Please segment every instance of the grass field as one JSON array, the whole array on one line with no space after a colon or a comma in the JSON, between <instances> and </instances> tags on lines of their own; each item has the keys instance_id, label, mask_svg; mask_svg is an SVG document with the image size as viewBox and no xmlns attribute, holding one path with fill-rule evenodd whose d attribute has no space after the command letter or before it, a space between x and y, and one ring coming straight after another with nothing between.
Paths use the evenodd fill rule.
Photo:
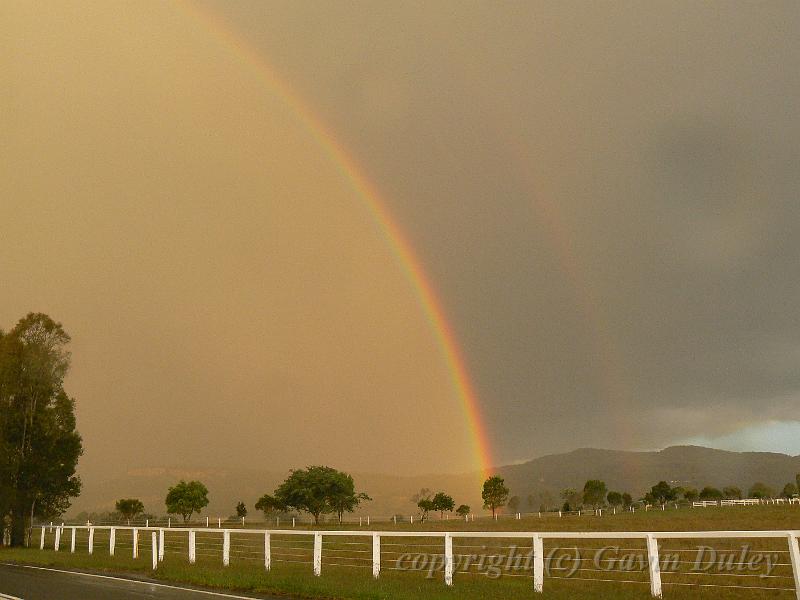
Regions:
<instances>
[{"instance_id":1,"label":"grass field","mask_svg":"<svg viewBox=\"0 0 800 600\"><path fill-rule=\"evenodd\" d=\"M401 538L384 540L381 578L376 581L371 578L368 538L324 538L322 577L312 576L310 538L273 538L273 570L264 571L260 536L235 532L231 539L231 565L222 567L220 534L198 532L197 565L188 565L185 535L168 535L166 559L154 574L150 569L149 539L141 539L139 560L132 559L130 532L118 531L116 556L108 557L108 531L97 530L94 555L87 555L87 539L78 537L75 554L69 554L69 535L65 535L59 552L52 551L52 533L46 540L50 549L0 549L0 560L83 570L120 572L167 581L261 593L274 593L314 598L369 599L504 599L529 598L533 595L531 575L527 568L506 570L496 580L469 568L457 568L452 589L444 585L441 571L436 569L428 579L424 571L392 571L397 552L441 554L441 538ZM437 521L411 525L372 524L374 530L623 531L760 530L800 530L800 506L759 506L642 512L600 517L530 518L521 520ZM757 540L750 543L749 553L775 553L777 565L769 578L731 573L690 575L680 572L664 575L664 598L697 599L795 598L794 591L762 588L793 588L785 540ZM545 577L544 599L608 598L621 600L650 597L646 570L621 573L582 569L563 579L556 568ZM602 545L613 544L642 553L644 544L638 540L624 542L580 540L578 544L546 542L545 553L552 552L554 558L577 549L589 564ZM508 551L510 540L454 539L455 556L469 554L480 543L479 553L498 556ZM662 555L668 552L689 560L696 549L697 542L666 540L661 547ZM709 540L708 545L737 552L744 541L730 540ZM530 548L521 543L517 550L522 554ZM728 585L748 586L752 589L734 589ZM392 542L404 545L394 550ZM697 583L719 587L699 587Z\"/></svg>"}]
</instances>

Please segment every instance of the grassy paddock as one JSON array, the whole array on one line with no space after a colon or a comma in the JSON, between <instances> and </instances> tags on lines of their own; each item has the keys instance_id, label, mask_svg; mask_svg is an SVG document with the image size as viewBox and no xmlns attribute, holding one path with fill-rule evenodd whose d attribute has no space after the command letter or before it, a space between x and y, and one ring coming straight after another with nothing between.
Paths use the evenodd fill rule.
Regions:
<instances>
[{"instance_id":1,"label":"grassy paddock","mask_svg":"<svg viewBox=\"0 0 800 600\"><path fill-rule=\"evenodd\" d=\"M273 535L273 565L270 573L264 572L261 536L242 533L231 535L231 566L221 566L221 534L197 531L197 564L189 565L186 558L186 541L180 533L167 534L167 557L154 574L150 569L150 538L142 535L139 560L131 559L131 532L118 531L115 557L108 557L108 531L96 531L94 555L88 556L85 530L76 537L76 554L69 554L70 532L66 530L58 554L52 550L53 533L45 538L49 550L27 549L0 549L0 560L94 571L122 572L165 581L259 593L283 594L311 598L372 599L511 599L532 597L532 581L528 568L502 572L498 579L490 579L483 573L457 563L453 588L443 585L441 569L436 569L428 579L425 570L406 572L392 569L400 552L423 552L432 556L441 555L441 538L385 538L382 545L382 570L380 580L373 581L370 570L371 544L362 537L324 538L322 577L312 576L310 539ZM734 530L777 530L800 529L800 508L793 506L758 506L646 512L605 517L531 518L514 520L464 522L450 521L390 527L398 530L599 531ZM678 572L663 575L666 599L700 599L793 598L795 592L759 589L742 590L723 587L703 588L695 584L750 585L761 587L793 587L784 540L750 540L751 551L774 551L782 564L773 571L774 578L738 578L734 575L690 575L684 572L696 552L697 542L667 539L661 543L661 554L668 552L676 556ZM574 572L570 578L559 579L557 569L546 576L543 599L564 600L591 597L625 600L650 597L646 572L620 573ZM592 562L600 547L609 544L641 552L644 545L637 540L619 541L578 540L566 541L545 541L545 554L559 546L557 554L578 551L585 561ZM454 553L458 558L474 552L491 555L507 553L511 540L454 539ZM730 540L708 540L708 546L736 551L744 541ZM518 550L524 554L531 548L518 539ZM582 581L600 577L618 581ZM390 529L374 522L372 529Z\"/></svg>"}]
</instances>

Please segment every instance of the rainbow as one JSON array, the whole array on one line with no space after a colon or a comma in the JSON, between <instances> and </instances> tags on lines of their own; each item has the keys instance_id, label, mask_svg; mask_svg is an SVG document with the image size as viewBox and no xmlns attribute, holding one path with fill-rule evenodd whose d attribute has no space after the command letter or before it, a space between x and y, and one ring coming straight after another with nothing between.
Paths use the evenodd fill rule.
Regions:
<instances>
[{"instance_id":1,"label":"rainbow","mask_svg":"<svg viewBox=\"0 0 800 600\"><path fill-rule=\"evenodd\" d=\"M176 0L177 4L200 22L257 75L268 87L270 91L279 95L330 158L363 201L416 293L425 316L436 338L449 371L452 384L462 405L471 439L476 464L483 480L488 476L493 464L488 436L485 428L478 397L471 382L457 338L446 316L436 291L408 240L392 216L378 190L366 177L355 159L336 139L331 131L276 72L272 66L245 41L238 36L222 18L185 0Z\"/></svg>"}]
</instances>

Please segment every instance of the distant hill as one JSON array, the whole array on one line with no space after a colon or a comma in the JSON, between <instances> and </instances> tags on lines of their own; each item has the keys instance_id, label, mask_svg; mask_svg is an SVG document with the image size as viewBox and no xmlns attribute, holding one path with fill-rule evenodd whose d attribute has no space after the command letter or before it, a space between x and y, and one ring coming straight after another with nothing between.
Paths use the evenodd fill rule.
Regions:
<instances>
[{"instance_id":1,"label":"distant hill","mask_svg":"<svg viewBox=\"0 0 800 600\"><path fill-rule=\"evenodd\" d=\"M560 491L568 487L581 488L587 479L603 479L610 490L627 491L637 498L660 480L687 487L735 485L745 490L756 481L761 481L779 490L800 471L800 458L777 453L755 452L732 452L694 446L673 446L660 451L644 452L621 451L585 448L566 453L543 456L524 463L497 467L494 472L504 477L511 493L522 498L521 510L527 510L526 497L548 492L556 499ZM199 479L208 486L211 503L204 514L224 517L234 513L235 504L242 499L254 514L253 504L263 493L272 492L288 473L241 469L202 469L155 467L131 470L114 479L96 480L84 477L84 492L74 503L70 513L112 510L116 499L124 497L139 497L149 512L160 514L164 509L163 499L169 486L181 479ZM358 489L368 492L375 500L366 504L362 513L384 516L417 512L409 497L424 487L437 491L444 490L453 496L457 504L467 503L477 510L480 506L480 483L477 473L404 477L382 474L354 474Z\"/></svg>"},{"instance_id":2,"label":"distant hill","mask_svg":"<svg viewBox=\"0 0 800 600\"><path fill-rule=\"evenodd\" d=\"M580 488L587 479L602 479L610 489L629 493L638 498L658 481L664 480L676 486L701 488L708 485L716 487L735 485L746 491L755 481L761 481L780 491L787 482L794 482L795 474L800 472L800 458L783 454L762 452L733 452L694 446L673 446L660 451L640 452L606 450L585 448L566 453L544 456L521 464L499 467L496 472L505 478L507 486L524 501L527 496L546 490L556 494L567 487Z\"/></svg>"}]
</instances>

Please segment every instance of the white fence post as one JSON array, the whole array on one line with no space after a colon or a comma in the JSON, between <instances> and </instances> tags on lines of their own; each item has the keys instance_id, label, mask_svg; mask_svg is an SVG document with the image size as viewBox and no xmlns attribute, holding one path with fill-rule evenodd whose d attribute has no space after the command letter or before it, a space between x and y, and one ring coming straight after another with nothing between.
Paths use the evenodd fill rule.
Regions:
<instances>
[{"instance_id":1,"label":"white fence post","mask_svg":"<svg viewBox=\"0 0 800 600\"><path fill-rule=\"evenodd\" d=\"M94 542L94 527L89 527L88 544L88 554L91 555L93 554Z\"/></svg>"},{"instance_id":2,"label":"white fence post","mask_svg":"<svg viewBox=\"0 0 800 600\"><path fill-rule=\"evenodd\" d=\"M165 552L165 532L162 527L159 531L159 537L158 560L163 563Z\"/></svg>"},{"instance_id":3,"label":"white fence post","mask_svg":"<svg viewBox=\"0 0 800 600\"><path fill-rule=\"evenodd\" d=\"M800 550L798 547L798 532L789 532L788 537L789 551L793 573L796 598L800 600Z\"/></svg>"},{"instance_id":4,"label":"white fence post","mask_svg":"<svg viewBox=\"0 0 800 600\"><path fill-rule=\"evenodd\" d=\"M76 527L72 527L71 530L70 552L73 553L75 552L76 544Z\"/></svg>"},{"instance_id":5,"label":"white fence post","mask_svg":"<svg viewBox=\"0 0 800 600\"><path fill-rule=\"evenodd\" d=\"M267 530L264 537L264 562L265 570L269 571L271 568L271 545L270 534Z\"/></svg>"},{"instance_id":6,"label":"white fence post","mask_svg":"<svg viewBox=\"0 0 800 600\"><path fill-rule=\"evenodd\" d=\"M156 570L157 568L159 557L159 548L156 531L153 531L151 536L152 564L152 570Z\"/></svg>"},{"instance_id":7,"label":"white fence post","mask_svg":"<svg viewBox=\"0 0 800 600\"><path fill-rule=\"evenodd\" d=\"M46 527L42 525L41 529L40 544L40 550L44 550L45 540L45 533Z\"/></svg>"},{"instance_id":8,"label":"white fence post","mask_svg":"<svg viewBox=\"0 0 800 600\"><path fill-rule=\"evenodd\" d=\"M188 533L189 542L188 545L188 559L190 564L194 564L196 561L195 533L195 530L190 529Z\"/></svg>"},{"instance_id":9,"label":"white fence post","mask_svg":"<svg viewBox=\"0 0 800 600\"><path fill-rule=\"evenodd\" d=\"M109 554L110 556L114 556L115 550L115 540L116 528L112 527L110 528L109 547Z\"/></svg>"},{"instance_id":10,"label":"white fence post","mask_svg":"<svg viewBox=\"0 0 800 600\"><path fill-rule=\"evenodd\" d=\"M452 538L450 533L445 533L444 542L444 576L445 584L449 586L453 586L453 557Z\"/></svg>"},{"instance_id":11,"label":"white fence post","mask_svg":"<svg viewBox=\"0 0 800 600\"><path fill-rule=\"evenodd\" d=\"M657 598L662 598L662 588L658 546L658 541L652 534L648 534L646 538L647 543L651 596Z\"/></svg>"},{"instance_id":12,"label":"white fence post","mask_svg":"<svg viewBox=\"0 0 800 600\"><path fill-rule=\"evenodd\" d=\"M378 579L380 574L381 561L381 557L380 536L377 532L373 534L372 555L372 574L375 579Z\"/></svg>"},{"instance_id":13,"label":"white fence post","mask_svg":"<svg viewBox=\"0 0 800 600\"><path fill-rule=\"evenodd\" d=\"M313 569L315 577L321 575L321 564L322 542L322 534L319 532L314 532L313 559Z\"/></svg>"},{"instance_id":14,"label":"white fence post","mask_svg":"<svg viewBox=\"0 0 800 600\"><path fill-rule=\"evenodd\" d=\"M228 567L230 560L230 531L226 529L223 533L223 565Z\"/></svg>"},{"instance_id":15,"label":"white fence post","mask_svg":"<svg viewBox=\"0 0 800 600\"><path fill-rule=\"evenodd\" d=\"M137 528L132 528L132 555L134 559L138 558L139 533Z\"/></svg>"},{"instance_id":16,"label":"white fence post","mask_svg":"<svg viewBox=\"0 0 800 600\"><path fill-rule=\"evenodd\" d=\"M543 593L544 565L543 541L540 535L534 535L533 542L533 578L534 592Z\"/></svg>"},{"instance_id":17,"label":"white fence post","mask_svg":"<svg viewBox=\"0 0 800 600\"><path fill-rule=\"evenodd\" d=\"M61 527L57 526L55 531L54 546L54 550L57 551L59 550L60 546L61 531Z\"/></svg>"}]
</instances>

